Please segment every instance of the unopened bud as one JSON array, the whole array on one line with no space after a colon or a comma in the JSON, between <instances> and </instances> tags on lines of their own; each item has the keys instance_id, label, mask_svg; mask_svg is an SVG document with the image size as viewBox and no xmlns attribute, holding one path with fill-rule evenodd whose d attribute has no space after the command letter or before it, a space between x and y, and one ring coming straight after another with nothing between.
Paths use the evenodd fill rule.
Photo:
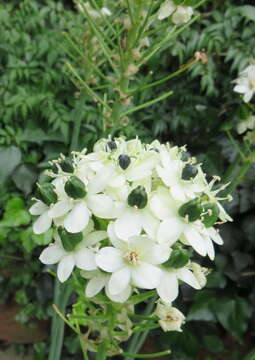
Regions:
<instances>
[{"instance_id":1,"label":"unopened bud","mask_svg":"<svg viewBox=\"0 0 255 360\"><path fill-rule=\"evenodd\" d=\"M148 201L148 197L145 189L143 186L139 186L132 190L128 197L128 204L133 207L137 207L138 209L142 209L146 207Z\"/></svg>"},{"instance_id":2,"label":"unopened bud","mask_svg":"<svg viewBox=\"0 0 255 360\"><path fill-rule=\"evenodd\" d=\"M77 245L82 241L83 237L83 236L82 232L75 233L71 233L61 227L61 228L58 229L58 234L61 240L63 246L65 250L69 252L74 250Z\"/></svg>"},{"instance_id":3,"label":"unopened bud","mask_svg":"<svg viewBox=\"0 0 255 360\"><path fill-rule=\"evenodd\" d=\"M54 190L55 190L54 186L50 183L46 184L40 185L39 184L36 192L36 197L44 203L49 206L54 203L56 203L58 199L57 195Z\"/></svg>"},{"instance_id":4,"label":"unopened bud","mask_svg":"<svg viewBox=\"0 0 255 360\"><path fill-rule=\"evenodd\" d=\"M80 199L85 197L86 193L85 186L83 182L76 176L72 175L65 184L65 188L64 186L65 191L67 194L68 195L74 199Z\"/></svg>"}]
</instances>

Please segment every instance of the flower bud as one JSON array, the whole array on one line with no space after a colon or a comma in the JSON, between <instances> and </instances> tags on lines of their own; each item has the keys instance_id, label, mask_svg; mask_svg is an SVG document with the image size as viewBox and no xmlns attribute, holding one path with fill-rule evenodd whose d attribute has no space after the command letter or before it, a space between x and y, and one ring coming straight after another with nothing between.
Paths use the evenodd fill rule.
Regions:
<instances>
[{"instance_id":1,"label":"flower bud","mask_svg":"<svg viewBox=\"0 0 255 360\"><path fill-rule=\"evenodd\" d=\"M219 215L220 212L218 207L216 203L209 202L203 205L203 214L204 212L202 219L203 224L208 228L211 227L217 222Z\"/></svg>"},{"instance_id":2,"label":"flower bud","mask_svg":"<svg viewBox=\"0 0 255 360\"><path fill-rule=\"evenodd\" d=\"M77 244L78 244L82 241L83 237L83 236L82 232L74 233L69 233L68 231L61 227L62 228L58 228L58 234L61 240L63 246L65 250L69 252L74 250Z\"/></svg>"},{"instance_id":3,"label":"flower bud","mask_svg":"<svg viewBox=\"0 0 255 360\"><path fill-rule=\"evenodd\" d=\"M38 186L36 194L36 197L44 203L49 206L54 203L56 203L58 199L57 195L54 190L54 186L50 183L46 183L48 184L38 185Z\"/></svg>"},{"instance_id":4,"label":"flower bud","mask_svg":"<svg viewBox=\"0 0 255 360\"><path fill-rule=\"evenodd\" d=\"M148 197L145 189L143 186L139 186L137 187L131 191L131 192L128 196L128 204L131 206L135 206L139 209L142 209L146 207L148 201Z\"/></svg>"},{"instance_id":5,"label":"flower bud","mask_svg":"<svg viewBox=\"0 0 255 360\"><path fill-rule=\"evenodd\" d=\"M117 149L117 145L115 141L108 141L107 144L110 150L114 150Z\"/></svg>"},{"instance_id":6,"label":"flower bud","mask_svg":"<svg viewBox=\"0 0 255 360\"><path fill-rule=\"evenodd\" d=\"M161 327L165 332L168 331L175 331L182 332L181 326L185 321L185 316L176 308L171 306L171 304L159 302L157 305L155 313L159 318L159 323Z\"/></svg>"},{"instance_id":7,"label":"flower bud","mask_svg":"<svg viewBox=\"0 0 255 360\"><path fill-rule=\"evenodd\" d=\"M60 165L61 169L65 172L69 173L73 173L74 169L72 161L70 158L66 158L62 160L59 165Z\"/></svg>"},{"instance_id":8,"label":"flower bud","mask_svg":"<svg viewBox=\"0 0 255 360\"><path fill-rule=\"evenodd\" d=\"M189 259L189 252L184 249L180 248L172 251L169 260L166 261L163 265L168 268L181 268L185 266L188 263Z\"/></svg>"},{"instance_id":9,"label":"flower bud","mask_svg":"<svg viewBox=\"0 0 255 360\"><path fill-rule=\"evenodd\" d=\"M183 217L184 217L188 216L188 220L191 222L193 222L199 219L203 211L203 208L200 202L200 199L198 198L191 200L184 204L179 208L179 215Z\"/></svg>"},{"instance_id":10,"label":"flower bud","mask_svg":"<svg viewBox=\"0 0 255 360\"><path fill-rule=\"evenodd\" d=\"M51 167L51 171L52 170L54 174L58 174L59 169L56 163L53 163Z\"/></svg>"},{"instance_id":11,"label":"flower bud","mask_svg":"<svg viewBox=\"0 0 255 360\"><path fill-rule=\"evenodd\" d=\"M123 155L120 155L118 159L120 167L124 170L126 170L130 164L131 162L131 160L129 156L127 155L121 154Z\"/></svg>"},{"instance_id":12,"label":"flower bud","mask_svg":"<svg viewBox=\"0 0 255 360\"><path fill-rule=\"evenodd\" d=\"M68 195L74 199L80 199L85 197L86 193L85 186L83 182L76 176L72 175L65 184L65 188L64 186L65 191L67 194Z\"/></svg>"},{"instance_id":13,"label":"flower bud","mask_svg":"<svg viewBox=\"0 0 255 360\"><path fill-rule=\"evenodd\" d=\"M191 262L190 268L193 272L193 273L201 288L203 288L206 284L207 281L206 276L207 272L208 274L208 269L200 266L199 264Z\"/></svg>"},{"instance_id":14,"label":"flower bud","mask_svg":"<svg viewBox=\"0 0 255 360\"><path fill-rule=\"evenodd\" d=\"M186 164L182 171L182 180L191 180L189 179L193 178L197 175L198 171L197 167L193 165L190 164Z\"/></svg>"}]
</instances>

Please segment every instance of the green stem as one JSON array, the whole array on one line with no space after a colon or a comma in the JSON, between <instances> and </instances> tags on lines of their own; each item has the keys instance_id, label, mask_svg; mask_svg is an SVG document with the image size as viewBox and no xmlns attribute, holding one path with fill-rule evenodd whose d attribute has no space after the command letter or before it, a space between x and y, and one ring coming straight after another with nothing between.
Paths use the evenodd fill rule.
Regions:
<instances>
[{"instance_id":1,"label":"green stem","mask_svg":"<svg viewBox=\"0 0 255 360\"><path fill-rule=\"evenodd\" d=\"M48 360L61 360L61 355L63 343L65 323L58 315L55 311L52 320L51 330L50 343L50 347ZM61 284L57 278L55 279L54 294L54 302L57 306L61 312L65 312L66 307L70 296L72 291L68 284Z\"/></svg>"},{"instance_id":2,"label":"green stem","mask_svg":"<svg viewBox=\"0 0 255 360\"><path fill-rule=\"evenodd\" d=\"M95 98L101 105L109 110L111 110L109 106L105 103L103 99L94 92L87 84L79 75L70 63L66 62L66 65L76 78L77 78L87 91L88 93L92 98L92 99Z\"/></svg>"},{"instance_id":3,"label":"green stem","mask_svg":"<svg viewBox=\"0 0 255 360\"><path fill-rule=\"evenodd\" d=\"M167 351L157 352L159 353L147 354L139 354L125 353L124 351L123 355L127 357L138 359L139 358L148 359L156 357L160 357L165 356L171 354L171 351L169 350L165 350Z\"/></svg>"},{"instance_id":4,"label":"green stem","mask_svg":"<svg viewBox=\"0 0 255 360\"><path fill-rule=\"evenodd\" d=\"M120 117L125 116L132 113L140 110L149 106L165 99L173 94L173 91L170 91L150 101L132 108L122 113Z\"/></svg>"},{"instance_id":5,"label":"green stem","mask_svg":"<svg viewBox=\"0 0 255 360\"><path fill-rule=\"evenodd\" d=\"M71 114L71 118L72 122L74 125L71 143L70 146L70 151L78 150L78 142L80 131L83 114L83 110L85 103L85 98L84 94L81 94L79 99L76 103L75 107L72 112Z\"/></svg>"},{"instance_id":6,"label":"green stem","mask_svg":"<svg viewBox=\"0 0 255 360\"><path fill-rule=\"evenodd\" d=\"M251 165L251 162L249 161L245 161L241 167L239 171L237 176L234 179L228 187L226 193L224 193L224 196L229 194L233 193L233 192L237 187L243 179L248 171Z\"/></svg>"},{"instance_id":7,"label":"green stem","mask_svg":"<svg viewBox=\"0 0 255 360\"><path fill-rule=\"evenodd\" d=\"M136 333L132 338L130 342L129 346L127 350L128 353L137 354L145 340L150 330L146 330L140 337L140 333ZM143 314L143 316L150 314L154 306L155 302L157 298L157 295L156 295L152 297L148 303L145 310ZM127 360L133 360L134 358L134 356L130 356L125 359Z\"/></svg>"},{"instance_id":8,"label":"green stem","mask_svg":"<svg viewBox=\"0 0 255 360\"><path fill-rule=\"evenodd\" d=\"M243 161L247 160L246 159L246 157L243 153L237 142L236 142L231 133L230 130L226 130L226 132L228 136L230 141L235 149L236 149L237 153L239 153Z\"/></svg>"},{"instance_id":9,"label":"green stem","mask_svg":"<svg viewBox=\"0 0 255 360\"><path fill-rule=\"evenodd\" d=\"M198 61L195 59L191 61L184 65L179 69L175 72L163 78L151 83L134 90L132 90L132 92L141 91L149 88L152 87L156 86L165 82L179 75L185 71L190 67Z\"/></svg>"}]
</instances>

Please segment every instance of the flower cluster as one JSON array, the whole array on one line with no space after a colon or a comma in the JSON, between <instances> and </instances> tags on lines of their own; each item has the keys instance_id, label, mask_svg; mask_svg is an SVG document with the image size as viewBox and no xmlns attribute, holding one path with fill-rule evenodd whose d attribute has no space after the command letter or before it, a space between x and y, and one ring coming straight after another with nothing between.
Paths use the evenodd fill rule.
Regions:
<instances>
[{"instance_id":1,"label":"flower cluster","mask_svg":"<svg viewBox=\"0 0 255 360\"><path fill-rule=\"evenodd\" d=\"M91 154L85 151L72 153L72 158L61 157L51 163L51 169L48 173L53 181L38 186L35 202L30 209L31 214L38 216L33 226L34 233L42 234L52 227L55 241L42 251L40 259L44 264L58 264L57 273L59 280L63 282L69 278L75 267L82 270L81 274L87 280L85 293L88 298L93 298L104 290L108 298L115 302L126 302L132 294L140 289L156 289L161 301L170 305L178 295L179 281L184 282L196 289L203 287L206 281L204 269L190 259L193 250L200 255L214 259L214 243L221 245L223 240L213 225L231 220L220 204L217 194L223 187L214 190L214 184L219 179L215 177L208 183L200 165L195 159L188 156L185 148L172 147L155 141L150 144L142 144L138 138L128 141L122 138L110 139L97 141Z\"/></svg>"},{"instance_id":2,"label":"flower cluster","mask_svg":"<svg viewBox=\"0 0 255 360\"><path fill-rule=\"evenodd\" d=\"M234 91L236 92L244 95L243 100L247 103L251 100L255 92L255 64L252 64L247 67L240 73L239 78L235 80L236 86L234 87Z\"/></svg>"}]
</instances>

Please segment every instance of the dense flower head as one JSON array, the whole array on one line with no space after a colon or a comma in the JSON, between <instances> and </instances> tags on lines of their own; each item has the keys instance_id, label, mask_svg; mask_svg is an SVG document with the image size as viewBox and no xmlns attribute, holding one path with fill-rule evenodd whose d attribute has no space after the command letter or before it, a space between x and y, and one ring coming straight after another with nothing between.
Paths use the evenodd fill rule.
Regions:
<instances>
[{"instance_id":1,"label":"dense flower head","mask_svg":"<svg viewBox=\"0 0 255 360\"><path fill-rule=\"evenodd\" d=\"M186 148L161 144L157 140L145 145L137 138L127 141L123 137L103 139L95 144L93 152L87 153L86 149L80 152L74 152L68 158L61 155L59 159L51 162L51 168L47 173L52 179L50 183L38 185L35 202L30 209L32 215L38 216L33 225L34 233L41 234L53 227L54 241L41 254L40 259L45 265L58 264L57 275L61 282L68 280L75 268L82 269L82 277L86 279L85 296L93 299L100 293L105 292L106 296L115 302L127 302L135 291L155 289L162 301L170 306L178 295L179 282L181 281L196 289L201 289L206 283L205 270L191 260L193 250L200 255L214 259L214 243L221 245L223 241L215 225L231 220L219 202L218 192L225 187L214 189L214 184L219 178L215 177L208 183L201 165L193 158L187 156Z\"/></svg>"}]
</instances>

